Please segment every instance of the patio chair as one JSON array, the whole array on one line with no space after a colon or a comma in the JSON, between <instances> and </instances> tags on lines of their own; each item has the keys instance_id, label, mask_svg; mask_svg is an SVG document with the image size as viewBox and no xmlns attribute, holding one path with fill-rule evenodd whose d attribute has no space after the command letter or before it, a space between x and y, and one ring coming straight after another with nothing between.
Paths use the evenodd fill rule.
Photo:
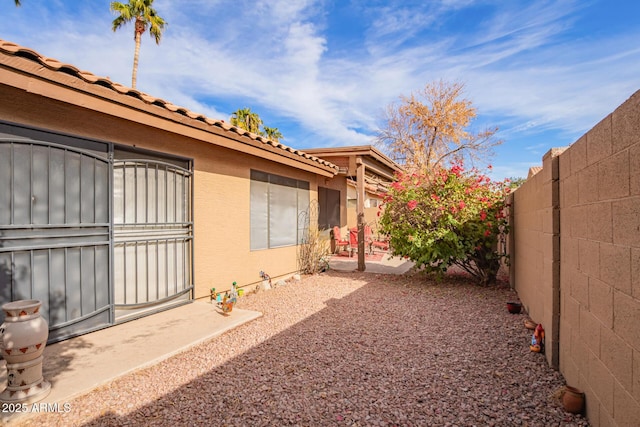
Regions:
<instances>
[{"instance_id":1,"label":"patio chair","mask_svg":"<svg viewBox=\"0 0 640 427\"><path fill-rule=\"evenodd\" d=\"M374 248L379 249L384 251L388 251L389 247L388 241L383 240L374 238L372 230L369 225L365 225L365 241L369 248L369 252L371 255L374 251Z\"/></svg>"},{"instance_id":2,"label":"patio chair","mask_svg":"<svg viewBox=\"0 0 640 427\"><path fill-rule=\"evenodd\" d=\"M349 230L349 236L350 258L354 253L358 251L358 231L357 227L354 227Z\"/></svg>"},{"instance_id":3,"label":"patio chair","mask_svg":"<svg viewBox=\"0 0 640 427\"><path fill-rule=\"evenodd\" d=\"M334 226L333 229L333 236L335 244L335 253L339 252L340 248L344 247L345 250L349 251L350 242L347 240L342 239L341 234L340 227L338 226Z\"/></svg>"}]
</instances>

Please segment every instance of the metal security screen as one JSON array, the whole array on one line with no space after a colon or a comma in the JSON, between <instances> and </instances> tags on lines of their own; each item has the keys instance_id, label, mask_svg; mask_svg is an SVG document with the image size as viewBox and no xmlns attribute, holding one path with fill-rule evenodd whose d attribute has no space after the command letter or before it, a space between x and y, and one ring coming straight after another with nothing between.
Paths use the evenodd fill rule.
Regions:
<instances>
[{"instance_id":1,"label":"metal security screen","mask_svg":"<svg viewBox=\"0 0 640 427\"><path fill-rule=\"evenodd\" d=\"M164 161L144 158L139 159L115 160L113 169L114 205L114 297L116 321L121 321L161 307L190 300L193 287L191 262L192 258L191 170Z\"/></svg>"},{"instance_id":2,"label":"metal security screen","mask_svg":"<svg viewBox=\"0 0 640 427\"><path fill-rule=\"evenodd\" d=\"M187 302L192 298L193 281L192 184L192 161L128 148L118 148L111 144L0 122L0 304L21 299L37 299L42 301L42 314L49 324L49 342L58 341ZM5 319L0 311L0 323Z\"/></svg>"},{"instance_id":3,"label":"metal security screen","mask_svg":"<svg viewBox=\"0 0 640 427\"><path fill-rule=\"evenodd\" d=\"M0 143L0 304L19 299L37 299L43 301L42 312L50 327L49 341L53 341L107 325L111 322L109 282L110 223L109 214L109 165L105 147L102 156L91 151L52 143L21 139L1 138Z\"/></svg>"}]
</instances>

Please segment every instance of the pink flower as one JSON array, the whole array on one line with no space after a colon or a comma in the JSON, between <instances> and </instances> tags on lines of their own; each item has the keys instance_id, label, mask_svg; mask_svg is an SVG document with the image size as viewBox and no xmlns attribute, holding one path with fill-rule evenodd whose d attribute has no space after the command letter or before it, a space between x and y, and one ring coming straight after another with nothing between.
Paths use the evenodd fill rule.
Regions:
<instances>
[{"instance_id":1,"label":"pink flower","mask_svg":"<svg viewBox=\"0 0 640 427\"><path fill-rule=\"evenodd\" d=\"M485 230L484 235L486 237L490 235L491 235L491 231L489 230Z\"/></svg>"},{"instance_id":2,"label":"pink flower","mask_svg":"<svg viewBox=\"0 0 640 427\"><path fill-rule=\"evenodd\" d=\"M459 209L464 209L465 205L465 202L464 201L460 201L459 204Z\"/></svg>"},{"instance_id":3,"label":"pink flower","mask_svg":"<svg viewBox=\"0 0 640 427\"><path fill-rule=\"evenodd\" d=\"M451 173L455 175L456 177L460 177L461 173L463 170L462 166L456 165L451 168Z\"/></svg>"},{"instance_id":4,"label":"pink flower","mask_svg":"<svg viewBox=\"0 0 640 427\"><path fill-rule=\"evenodd\" d=\"M480 216L481 220L485 220L487 216L487 213L485 211L481 211Z\"/></svg>"},{"instance_id":5,"label":"pink flower","mask_svg":"<svg viewBox=\"0 0 640 427\"><path fill-rule=\"evenodd\" d=\"M413 210L417 207L418 203L416 200L410 200L407 204L408 209L412 211Z\"/></svg>"},{"instance_id":6,"label":"pink flower","mask_svg":"<svg viewBox=\"0 0 640 427\"><path fill-rule=\"evenodd\" d=\"M401 183L396 181L397 182L393 182L391 185L395 190L400 191L404 190L405 188Z\"/></svg>"}]
</instances>

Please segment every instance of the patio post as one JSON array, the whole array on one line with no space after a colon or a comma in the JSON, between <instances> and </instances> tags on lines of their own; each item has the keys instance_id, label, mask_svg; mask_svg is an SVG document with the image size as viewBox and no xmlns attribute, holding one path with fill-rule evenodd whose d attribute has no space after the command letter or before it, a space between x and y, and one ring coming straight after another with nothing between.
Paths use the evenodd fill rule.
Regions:
<instances>
[{"instance_id":1,"label":"patio post","mask_svg":"<svg viewBox=\"0 0 640 427\"><path fill-rule=\"evenodd\" d=\"M361 157L357 157L356 160L357 208L357 219L358 241L358 271L365 271L366 267L365 262L364 222L364 213L365 191L365 165Z\"/></svg>"}]
</instances>

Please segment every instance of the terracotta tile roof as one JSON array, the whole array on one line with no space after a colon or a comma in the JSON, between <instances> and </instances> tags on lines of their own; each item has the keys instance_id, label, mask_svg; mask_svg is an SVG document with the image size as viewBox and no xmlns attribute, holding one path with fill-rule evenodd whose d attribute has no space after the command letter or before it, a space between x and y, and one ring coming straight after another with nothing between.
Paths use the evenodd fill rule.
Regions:
<instances>
[{"instance_id":1,"label":"terracotta tile roof","mask_svg":"<svg viewBox=\"0 0 640 427\"><path fill-rule=\"evenodd\" d=\"M544 169L543 168L542 166L534 166L529 168L527 180L528 179L532 177Z\"/></svg>"},{"instance_id":2,"label":"terracotta tile roof","mask_svg":"<svg viewBox=\"0 0 640 427\"><path fill-rule=\"evenodd\" d=\"M274 147L319 164L325 169L335 170L336 175L339 167L330 162L280 143L250 132L220 120L210 118L183 107L177 106L167 101L120 84L105 77L97 76L88 71L81 70L74 66L42 55L34 50L0 39L0 53L29 59L53 71L69 74L78 78L90 84L98 85L112 90L115 95L136 98L147 104L161 107L171 112L221 128L228 132L232 132L269 146Z\"/></svg>"}]
</instances>

